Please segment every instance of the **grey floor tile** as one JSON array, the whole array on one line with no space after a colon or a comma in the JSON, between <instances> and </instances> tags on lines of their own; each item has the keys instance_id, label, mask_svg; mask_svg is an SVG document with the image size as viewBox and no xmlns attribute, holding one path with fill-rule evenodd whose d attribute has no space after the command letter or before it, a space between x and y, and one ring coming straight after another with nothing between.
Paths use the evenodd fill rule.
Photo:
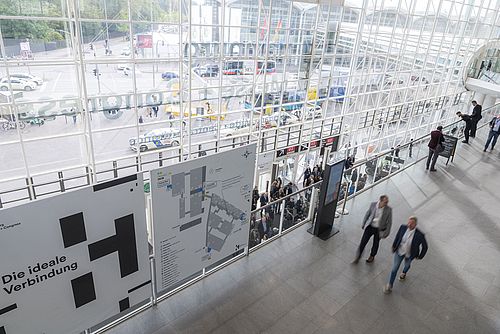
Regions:
<instances>
[{"instance_id":1,"label":"grey floor tile","mask_svg":"<svg viewBox=\"0 0 500 334\"><path fill-rule=\"evenodd\" d=\"M233 328L229 325L226 323L212 331L211 334L232 334L236 333L234 328Z\"/></svg>"},{"instance_id":2,"label":"grey floor tile","mask_svg":"<svg viewBox=\"0 0 500 334\"><path fill-rule=\"evenodd\" d=\"M274 333L278 334L285 333L289 334L304 333L304 329L309 326L308 325L311 321L307 316L302 313L297 309L293 309L282 317L277 320L271 327L266 329L263 333ZM314 330L318 329L314 326Z\"/></svg>"},{"instance_id":3,"label":"grey floor tile","mask_svg":"<svg viewBox=\"0 0 500 334\"><path fill-rule=\"evenodd\" d=\"M167 324L156 331L151 334L178 334L178 332L169 324Z\"/></svg>"},{"instance_id":4,"label":"grey floor tile","mask_svg":"<svg viewBox=\"0 0 500 334\"><path fill-rule=\"evenodd\" d=\"M131 333L144 334L153 333L159 329L169 324L162 312L155 308L149 308L113 328L105 333L112 334L133 334Z\"/></svg>"},{"instance_id":5,"label":"grey floor tile","mask_svg":"<svg viewBox=\"0 0 500 334\"><path fill-rule=\"evenodd\" d=\"M499 311L499 319L500 317L500 287L494 286L490 286L486 291L483 299L485 303L495 308Z\"/></svg>"},{"instance_id":6,"label":"grey floor tile","mask_svg":"<svg viewBox=\"0 0 500 334\"><path fill-rule=\"evenodd\" d=\"M218 327L221 326L224 322L213 309L211 306L205 305L193 310L174 320L171 324L177 333L188 334L197 334L208 333Z\"/></svg>"}]
</instances>

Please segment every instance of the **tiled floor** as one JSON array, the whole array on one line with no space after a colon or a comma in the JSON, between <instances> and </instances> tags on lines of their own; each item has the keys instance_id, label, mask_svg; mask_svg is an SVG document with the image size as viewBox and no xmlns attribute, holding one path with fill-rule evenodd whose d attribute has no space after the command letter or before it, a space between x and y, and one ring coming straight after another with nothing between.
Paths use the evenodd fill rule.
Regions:
<instances>
[{"instance_id":1,"label":"tiled floor","mask_svg":"<svg viewBox=\"0 0 500 334\"><path fill-rule=\"evenodd\" d=\"M470 147L460 143L455 161L445 168L443 160L439 161L438 173L425 172L422 163L350 201L347 206L351 213L338 222L341 232L326 242L308 235L304 226L241 260L110 330L107 334L228 333L403 333L500 333L500 144L495 152L482 153L482 147L486 133L484 129ZM392 295L383 295L382 288L387 280L392 260L390 246L399 225L405 223L408 217L414 214L419 217L419 226L426 234L430 249L423 261L414 261L406 282L396 281ZM369 203L383 193L388 194L393 211L393 228L390 238L382 242L378 256L373 264L351 264L362 233L360 221Z\"/></svg>"}]
</instances>

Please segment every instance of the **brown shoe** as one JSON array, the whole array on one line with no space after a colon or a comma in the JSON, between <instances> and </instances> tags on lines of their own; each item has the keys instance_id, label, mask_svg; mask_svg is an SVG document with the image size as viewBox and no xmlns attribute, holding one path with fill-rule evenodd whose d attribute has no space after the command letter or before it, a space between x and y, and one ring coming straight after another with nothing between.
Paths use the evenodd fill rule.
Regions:
<instances>
[{"instance_id":1,"label":"brown shoe","mask_svg":"<svg viewBox=\"0 0 500 334\"><path fill-rule=\"evenodd\" d=\"M373 256L369 256L369 258L365 261L368 263L372 263L374 261L374 257Z\"/></svg>"}]
</instances>

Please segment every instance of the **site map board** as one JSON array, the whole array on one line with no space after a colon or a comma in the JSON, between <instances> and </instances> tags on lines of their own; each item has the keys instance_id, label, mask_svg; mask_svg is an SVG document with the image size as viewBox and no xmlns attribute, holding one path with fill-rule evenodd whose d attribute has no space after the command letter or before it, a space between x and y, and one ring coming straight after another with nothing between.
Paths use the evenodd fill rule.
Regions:
<instances>
[{"instance_id":1,"label":"site map board","mask_svg":"<svg viewBox=\"0 0 500 334\"><path fill-rule=\"evenodd\" d=\"M252 186L254 178L256 155L256 144L251 144L227 151L164 167L151 171L151 184L153 223L153 239L156 264L156 288L159 293L173 287L213 264L243 249L248 246Z\"/></svg>"}]
</instances>

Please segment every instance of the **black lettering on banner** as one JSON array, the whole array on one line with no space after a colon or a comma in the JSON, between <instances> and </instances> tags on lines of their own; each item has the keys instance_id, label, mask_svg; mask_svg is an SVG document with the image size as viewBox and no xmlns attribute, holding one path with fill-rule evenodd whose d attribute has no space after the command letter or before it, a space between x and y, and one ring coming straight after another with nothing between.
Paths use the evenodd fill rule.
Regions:
<instances>
[{"instance_id":1,"label":"black lettering on banner","mask_svg":"<svg viewBox=\"0 0 500 334\"><path fill-rule=\"evenodd\" d=\"M115 226L116 234L112 236L91 244L88 246L90 258L91 261L93 261L113 253L117 251L119 260L121 276L123 278L137 271L138 271L138 262L136 244L133 213L115 220Z\"/></svg>"},{"instance_id":2,"label":"black lettering on banner","mask_svg":"<svg viewBox=\"0 0 500 334\"><path fill-rule=\"evenodd\" d=\"M67 248L87 240L84 221L83 212L79 212L79 213L65 217L59 219L61 231L63 239L64 247Z\"/></svg>"},{"instance_id":3,"label":"black lettering on banner","mask_svg":"<svg viewBox=\"0 0 500 334\"><path fill-rule=\"evenodd\" d=\"M1 309L0 310L0 315L4 314L13 310L17 309L17 304L12 304L8 306ZM6 330L4 326L0 326L0 334L6 334Z\"/></svg>"},{"instance_id":4,"label":"black lettering on banner","mask_svg":"<svg viewBox=\"0 0 500 334\"><path fill-rule=\"evenodd\" d=\"M8 306L1 309L0 310L0 315L4 314L11 311L15 309L17 309L17 304L13 303L15 304L12 304Z\"/></svg>"},{"instance_id":5,"label":"black lettering on banner","mask_svg":"<svg viewBox=\"0 0 500 334\"><path fill-rule=\"evenodd\" d=\"M75 305L76 309L92 301L96 300L96 294L95 289L92 272L83 275L72 280L71 279L71 283Z\"/></svg>"},{"instance_id":6,"label":"black lettering on banner","mask_svg":"<svg viewBox=\"0 0 500 334\"><path fill-rule=\"evenodd\" d=\"M119 301L119 307L121 313L129 308L130 308L130 302L128 297Z\"/></svg>"},{"instance_id":7,"label":"black lettering on banner","mask_svg":"<svg viewBox=\"0 0 500 334\"><path fill-rule=\"evenodd\" d=\"M116 186L120 184L126 183L137 180L137 174L133 174L122 178L114 179L110 181L101 183L99 183L93 186L93 191L96 192L104 189L109 188Z\"/></svg>"}]
</instances>

